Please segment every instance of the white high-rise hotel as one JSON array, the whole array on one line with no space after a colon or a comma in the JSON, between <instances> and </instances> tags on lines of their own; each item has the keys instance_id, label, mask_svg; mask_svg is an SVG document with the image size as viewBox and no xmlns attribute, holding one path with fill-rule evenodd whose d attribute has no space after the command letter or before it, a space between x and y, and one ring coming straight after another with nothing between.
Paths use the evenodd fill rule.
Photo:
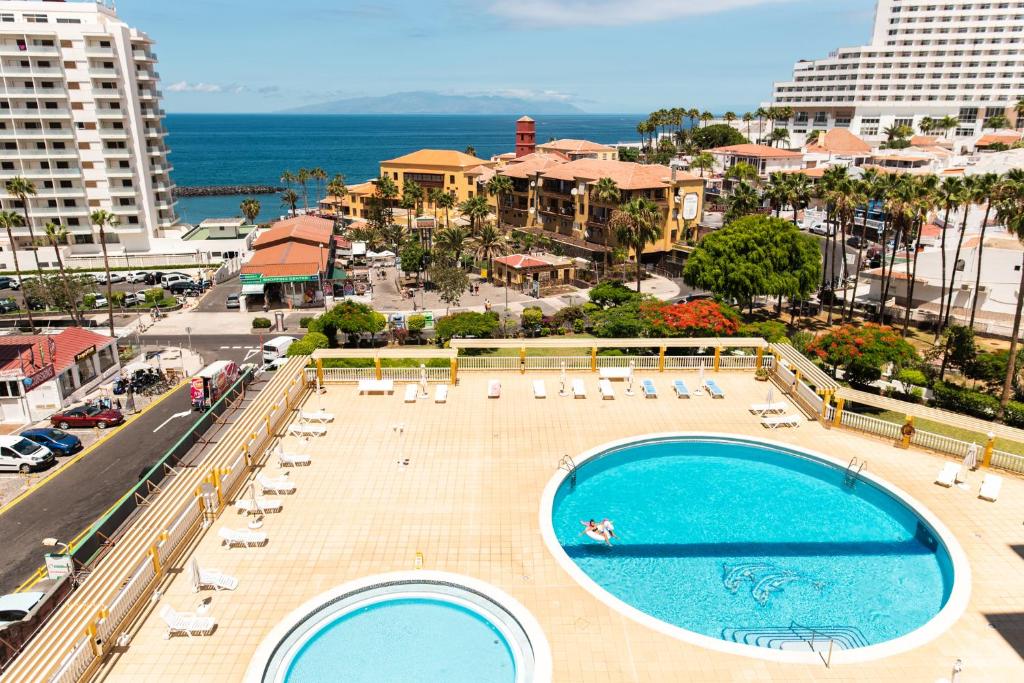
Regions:
<instances>
[{"instance_id":1,"label":"white high-rise hotel","mask_svg":"<svg viewBox=\"0 0 1024 683\"><path fill-rule=\"evenodd\" d=\"M870 138L895 124L917 125L923 117L940 118L949 115L959 119L959 128L953 133L962 144L980 133L985 119L996 114L1007 114L1013 120L1013 105L1024 92L1024 2L1017 0L878 0L872 39L869 45L837 49L824 59L796 63L792 80L775 83L772 105L792 107L796 114L789 124L793 134L833 127L849 127L854 133Z\"/></svg>"},{"instance_id":2,"label":"white high-rise hotel","mask_svg":"<svg viewBox=\"0 0 1024 683\"><path fill-rule=\"evenodd\" d=\"M89 213L102 208L117 215L119 224L108 231L107 243L121 243L125 252L147 252L150 239L176 223L156 66L150 37L126 24L111 9L95 2L45 2L34 0L0 0L0 207L21 213L20 201L6 193L2 183L18 175L33 182L38 193L30 199L30 213L37 240L47 222L62 223L71 235L71 253L90 254L99 250L98 231L90 224ZM22 226L14 231L18 248L29 244L28 229ZM0 238L3 251L10 251L5 233Z\"/></svg>"}]
</instances>

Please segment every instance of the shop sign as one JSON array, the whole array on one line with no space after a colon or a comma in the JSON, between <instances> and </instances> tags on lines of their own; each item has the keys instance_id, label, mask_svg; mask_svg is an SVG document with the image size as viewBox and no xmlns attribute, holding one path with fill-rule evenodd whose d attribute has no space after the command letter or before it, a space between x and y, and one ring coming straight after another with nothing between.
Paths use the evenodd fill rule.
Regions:
<instances>
[{"instance_id":1,"label":"shop sign","mask_svg":"<svg viewBox=\"0 0 1024 683\"><path fill-rule=\"evenodd\" d=\"M75 355L74 360L77 362L88 359L96 353L96 347L97 346L93 345L88 348L82 351Z\"/></svg>"}]
</instances>

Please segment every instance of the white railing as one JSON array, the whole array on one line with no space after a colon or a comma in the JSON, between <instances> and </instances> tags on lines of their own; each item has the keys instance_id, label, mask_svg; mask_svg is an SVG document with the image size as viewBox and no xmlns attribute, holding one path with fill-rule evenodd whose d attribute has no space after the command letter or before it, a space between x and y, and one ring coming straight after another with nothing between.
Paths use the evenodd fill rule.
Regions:
<instances>
[{"instance_id":1,"label":"white railing","mask_svg":"<svg viewBox=\"0 0 1024 683\"><path fill-rule=\"evenodd\" d=\"M770 354L764 354L762 358L762 367L770 369L774 367L775 363L774 364L775 358Z\"/></svg>"},{"instance_id":2,"label":"white railing","mask_svg":"<svg viewBox=\"0 0 1024 683\"><path fill-rule=\"evenodd\" d=\"M993 450L991 462L993 466L1015 472L1024 474L1024 456L1019 455L999 450Z\"/></svg>"},{"instance_id":3,"label":"white railing","mask_svg":"<svg viewBox=\"0 0 1024 683\"><path fill-rule=\"evenodd\" d=\"M161 563L164 563L184 539L188 531L200 515L198 506L194 503L186 505L172 524L168 527L166 540L159 545L158 549Z\"/></svg>"},{"instance_id":4,"label":"white railing","mask_svg":"<svg viewBox=\"0 0 1024 683\"><path fill-rule=\"evenodd\" d=\"M517 370L519 367L519 360L518 356L459 356L458 361L460 370L474 371L479 370Z\"/></svg>"},{"instance_id":5,"label":"white railing","mask_svg":"<svg viewBox=\"0 0 1024 683\"><path fill-rule=\"evenodd\" d=\"M371 367L369 368L324 368L324 382L351 382L363 379L375 379L375 369ZM316 371L314 367L307 370L307 376L311 381L315 382L316 376Z\"/></svg>"},{"instance_id":6,"label":"white railing","mask_svg":"<svg viewBox=\"0 0 1024 683\"><path fill-rule=\"evenodd\" d=\"M382 379L406 382L420 382L423 369L417 368L394 368L384 367L380 370ZM446 382L450 380L450 368L427 367L425 369L428 381L439 382Z\"/></svg>"},{"instance_id":7,"label":"white railing","mask_svg":"<svg viewBox=\"0 0 1024 683\"><path fill-rule=\"evenodd\" d=\"M659 365L659 356L602 356L598 355L596 359L598 368L626 368L633 362L635 369L658 369Z\"/></svg>"},{"instance_id":8,"label":"white railing","mask_svg":"<svg viewBox=\"0 0 1024 683\"><path fill-rule=\"evenodd\" d=\"M77 683L85 673L94 660L94 656L88 638L84 638L75 644L56 672L48 679L53 683Z\"/></svg>"},{"instance_id":9,"label":"white railing","mask_svg":"<svg viewBox=\"0 0 1024 683\"><path fill-rule=\"evenodd\" d=\"M756 369L757 364L757 360L756 356L721 356L719 365L720 369Z\"/></svg>"},{"instance_id":10,"label":"white railing","mask_svg":"<svg viewBox=\"0 0 1024 683\"><path fill-rule=\"evenodd\" d=\"M567 371L589 371L591 368L591 360L589 356L526 356L526 366L528 370L536 370L545 371L549 370L556 371L561 370L563 362ZM462 361L460 358L460 368Z\"/></svg>"},{"instance_id":11,"label":"white railing","mask_svg":"<svg viewBox=\"0 0 1024 683\"><path fill-rule=\"evenodd\" d=\"M802 382L796 382L796 392L800 399L818 415L822 414L823 398L808 386Z\"/></svg>"},{"instance_id":12,"label":"white railing","mask_svg":"<svg viewBox=\"0 0 1024 683\"><path fill-rule=\"evenodd\" d=\"M781 384L786 387L791 386L795 380L795 374L781 364L775 367L775 372Z\"/></svg>"},{"instance_id":13,"label":"white railing","mask_svg":"<svg viewBox=\"0 0 1024 683\"><path fill-rule=\"evenodd\" d=\"M135 604L140 600L149 584L156 574L151 559L147 557L141 561L140 565L128 581L119 591L108 608L108 615L97 624L97 637L107 643L117 628L126 617Z\"/></svg>"},{"instance_id":14,"label":"white railing","mask_svg":"<svg viewBox=\"0 0 1024 683\"><path fill-rule=\"evenodd\" d=\"M950 454L962 458L966 455L967 451L971 444L967 442L946 436L924 431L916 430L911 439L911 443L925 448Z\"/></svg>"},{"instance_id":15,"label":"white railing","mask_svg":"<svg viewBox=\"0 0 1024 683\"><path fill-rule=\"evenodd\" d=\"M713 356L702 356L695 355L691 356L666 356L665 363L666 369L683 369L685 370L702 368L711 369L714 365L714 360Z\"/></svg>"},{"instance_id":16,"label":"white railing","mask_svg":"<svg viewBox=\"0 0 1024 683\"><path fill-rule=\"evenodd\" d=\"M901 425L889 422L875 418L848 411L842 411L842 424L851 428L883 436L892 439L896 439L900 433Z\"/></svg>"},{"instance_id":17,"label":"white railing","mask_svg":"<svg viewBox=\"0 0 1024 683\"><path fill-rule=\"evenodd\" d=\"M834 421L835 413L836 409L835 406L829 405L825 409L825 413L824 417L825 421L830 423Z\"/></svg>"}]
</instances>

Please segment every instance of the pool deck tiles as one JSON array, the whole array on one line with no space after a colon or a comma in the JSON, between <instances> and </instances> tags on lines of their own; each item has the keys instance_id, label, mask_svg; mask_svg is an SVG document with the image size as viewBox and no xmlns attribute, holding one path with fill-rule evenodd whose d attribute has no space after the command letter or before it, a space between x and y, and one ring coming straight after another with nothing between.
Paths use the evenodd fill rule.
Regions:
<instances>
[{"instance_id":1,"label":"pool deck tiles","mask_svg":"<svg viewBox=\"0 0 1024 683\"><path fill-rule=\"evenodd\" d=\"M406 405L400 396L358 396L355 385L330 385L324 394L308 398L305 409L320 407L338 415L325 437L312 439L305 448L313 457L312 467L280 469L271 461L266 469L272 476L286 472L297 485L297 494L281 496L284 511L264 517L267 547L229 550L219 545L216 529L244 526L245 520L229 507L178 564L179 568L196 556L201 566L220 569L240 579L237 591L192 593L187 571L171 570L159 602L188 612L207 599L218 626L212 636L164 640L164 627L152 608L132 632L131 643L106 664L99 680L114 682L240 681L262 638L297 605L337 585L370 574L412 569L416 552L424 554L426 568L464 574L496 585L523 603L538 619L552 648L555 681L588 682L747 681L934 681L948 677L957 657L965 661L960 683L1024 680L1024 479L1007 475L997 504L976 498L983 471L970 473L968 490L940 488L932 483L946 458L920 450L901 451L883 440L807 422L797 429L767 431L747 407L764 401L768 387L748 372L721 372L715 376L728 398L675 399L670 380L680 376L696 387L696 373L652 373L660 398L625 397L623 383L616 383L616 400L601 401L595 375L584 375L589 399L559 398L557 373L494 374L503 384L502 398L486 400L487 373L463 373L444 405L425 400ZM950 528L966 552L973 574L971 599L964 614L949 630L915 650L867 663L839 666L783 664L707 650L656 632L614 611L573 581L544 545L539 529L540 496L563 454L575 454L616 439L667 431L709 431L761 437L826 453L844 462L855 456L869 459L869 470L918 499ZM533 399L530 382L539 376L547 381L548 399ZM288 450L301 447L297 439L285 437Z\"/></svg>"}]
</instances>

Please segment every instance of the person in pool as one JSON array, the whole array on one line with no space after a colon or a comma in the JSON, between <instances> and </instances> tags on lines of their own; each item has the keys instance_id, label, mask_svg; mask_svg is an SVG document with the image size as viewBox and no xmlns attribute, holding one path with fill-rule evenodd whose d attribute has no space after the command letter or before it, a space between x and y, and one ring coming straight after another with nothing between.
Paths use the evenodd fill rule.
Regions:
<instances>
[{"instance_id":1,"label":"person in pool","mask_svg":"<svg viewBox=\"0 0 1024 683\"><path fill-rule=\"evenodd\" d=\"M605 517L598 526L601 533L605 536L607 542L610 544L610 538L616 538L614 531L614 526L611 520Z\"/></svg>"}]
</instances>

